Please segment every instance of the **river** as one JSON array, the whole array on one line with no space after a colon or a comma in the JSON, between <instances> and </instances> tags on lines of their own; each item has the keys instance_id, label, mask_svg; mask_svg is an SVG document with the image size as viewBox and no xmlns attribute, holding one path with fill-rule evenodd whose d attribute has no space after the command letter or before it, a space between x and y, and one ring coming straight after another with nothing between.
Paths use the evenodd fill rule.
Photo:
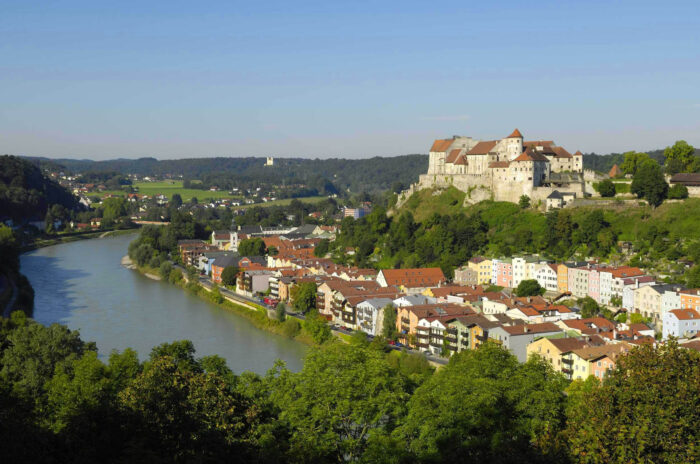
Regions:
<instances>
[{"instance_id":1,"label":"river","mask_svg":"<svg viewBox=\"0 0 700 464\"><path fill-rule=\"evenodd\" d=\"M105 360L113 349L120 350L131 347L137 350L141 359L146 359L153 346L169 341L187 339L193 342L199 356L217 354L225 358L230 368L238 374L246 370L262 374L272 367L276 359L283 359L291 370L297 371L301 368L307 347L290 339L258 329L245 318L204 301L172 285L147 278L135 271L121 267L120 260L127 253L128 244L136 235L131 234L108 238L85 240L38 249L21 256L21 272L27 276L35 290L34 320L47 325L57 322L80 331L82 340L96 341L101 359Z\"/></svg>"}]
</instances>

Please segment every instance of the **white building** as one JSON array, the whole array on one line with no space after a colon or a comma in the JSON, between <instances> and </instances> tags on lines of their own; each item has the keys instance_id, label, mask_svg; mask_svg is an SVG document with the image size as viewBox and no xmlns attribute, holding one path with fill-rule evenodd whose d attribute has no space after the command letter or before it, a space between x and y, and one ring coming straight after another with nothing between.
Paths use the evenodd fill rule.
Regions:
<instances>
[{"instance_id":1,"label":"white building","mask_svg":"<svg viewBox=\"0 0 700 464\"><path fill-rule=\"evenodd\" d=\"M535 278L541 287L545 288L547 291L556 292L558 291L558 285L557 266L553 264L542 265L535 273Z\"/></svg>"},{"instance_id":2,"label":"white building","mask_svg":"<svg viewBox=\"0 0 700 464\"><path fill-rule=\"evenodd\" d=\"M390 298L371 298L356 305L356 325L358 329L372 336L376 336L381 335L383 329L384 309L387 305L395 306Z\"/></svg>"},{"instance_id":3,"label":"white building","mask_svg":"<svg viewBox=\"0 0 700 464\"><path fill-rule=\"evenodd\" d=\"M662 331L663 339L666 339L671 336L679 338L686 338L695 335L700 329L700 314L693 309L674 309L663 314L663 327Z\"/></svg>"}]
</instances>

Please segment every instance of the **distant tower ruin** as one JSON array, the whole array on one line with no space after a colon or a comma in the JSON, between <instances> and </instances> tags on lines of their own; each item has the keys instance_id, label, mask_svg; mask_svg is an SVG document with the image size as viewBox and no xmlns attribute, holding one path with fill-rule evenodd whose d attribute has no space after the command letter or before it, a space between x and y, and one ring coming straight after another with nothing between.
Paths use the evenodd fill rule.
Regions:
<instances>
[{"instance_id":1,"label":"distant tower ruin","mask_svg":"<svg viewBox=\"0 0 700 464\"><path fill-rule=\"evenodd\" d=\"M264 166L273 166L274 164L274 158L272 157L267 157L266 160L266 162Z\"/></svg>"}]
</instances>

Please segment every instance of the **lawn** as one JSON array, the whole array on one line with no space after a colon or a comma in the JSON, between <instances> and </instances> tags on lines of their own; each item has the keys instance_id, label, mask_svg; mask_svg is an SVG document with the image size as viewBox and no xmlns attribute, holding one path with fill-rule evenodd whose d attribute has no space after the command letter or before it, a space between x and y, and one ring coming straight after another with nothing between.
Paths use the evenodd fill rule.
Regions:
<instances>
[{"instance_id":1,"label":"lawn","mask_svg":"<svg viewBox=\"0 0 700 464\"><path fill-rule=\"evenodd\" d=\"M182 181L174 180L168 180L156 182L137 182L132 185L137 189L139 194L144 195L153 196L163 194L169 199L177 192L185 202L195 197L200 201L207 199L242 199L243 195L230 195L226 190L215 191L192 189L187 189L183 188ZM251 205L241 205L241 208L256 206L288 205L293 199L281 199L273 201ZM322 196L306 197L298 198L298 200L309 203L315 203L327 198ZM107 194L119 195L124 196L126 192L119 190L110 190L101 192L102 195Z\"/></svg>"},{"instance_id":2,"label":"lawn","mask_svg":"<svg viewBox=\"0 0 700 464\"><path fill-rule=\"evenodd\" d=\"M175 180L167 180L156 182L137 182L132 185L137 189L139 194L151 196L162 194L170 199L173 194L178 193L182 197L183 201L187 201L193 197L196 197L201 200L207 198L217 199L226 198L243 198L239 195L230 195L226 190L214 191L194 189L184 189L182 181ZM124 191L106 191L105 193L124 195Z\"/></svg>"}]
</instances>

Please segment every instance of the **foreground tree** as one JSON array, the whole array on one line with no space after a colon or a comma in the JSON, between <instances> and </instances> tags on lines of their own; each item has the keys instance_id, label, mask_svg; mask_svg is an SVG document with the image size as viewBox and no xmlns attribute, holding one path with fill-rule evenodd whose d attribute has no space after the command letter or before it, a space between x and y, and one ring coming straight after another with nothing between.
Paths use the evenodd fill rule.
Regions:
<instances>
[{"instance_id":1,"label":"foreground tree","mask_svg":"<svg viewBox=\"0 0 700 464\"><path fill-rule=\"evenodd\" d=\"M238 253L242 256L264 256L266 253L266 248L265 244L263 240L259 238L255 238L251 239L242 240L238 247Z\"/></svg>"},{"instance_id":2,"label":"foreground tree","mask_svg":"<svg viewBox=\"0 0 700 464\"><path fill-rule=\"evenodd\" d=\"M408 416L395 434L397 441L408 446L407 452L415 462L533 462L548 451L543 445L562 427L564 416L564 379L539 357L520 365L516 358L505 350L488 342L478 350L461 352L452 356L448 365L437 372L416 390L409 402Z\"/></svg>"},{"instance_id":3,"label":"foreground tree","mask_svg":"<svg viewBox=\"0 0 700 464\"><path fill-rule=\"evenodd\" d=\"M619 359L616 367L605 380L601 386L582 393L577 408L580 414L571 414L566 434L574 462L599 463L619 462L680 463L697 462L700 457L700 436L697 431L697 425L700 421L700 410L697 405L700 394L700 353L682 348L673 340L656 347L644 345Z\"/></svg>"},{"instance_id":4,"label":"foreground tree","mask_svg":"<svg viewBox=\"0 0 700 464\"><path fill-rule=\"evenodd\" d=\"M352 346L336 343L321 349L314 349L308 354L301 372L293 374L285 370L281 372L274 390L273 397L282 410L281 417L291 427L290 450L290 461L329 463L355 461L361 458L367 448L381 442L394 427L408 399L400 376L389 366L383 354L358 343Z\"/></svg>"}]
</instances>

